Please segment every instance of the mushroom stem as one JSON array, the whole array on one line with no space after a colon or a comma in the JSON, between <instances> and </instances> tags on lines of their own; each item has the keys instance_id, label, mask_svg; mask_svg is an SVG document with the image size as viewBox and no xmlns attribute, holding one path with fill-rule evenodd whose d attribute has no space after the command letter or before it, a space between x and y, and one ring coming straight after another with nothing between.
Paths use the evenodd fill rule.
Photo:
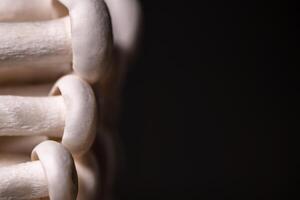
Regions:
<instances>
[{"instance_id":1,"label":"mushroom stem","mask_svg":"<svg viewBox=\"0 0 300 200\"><path fill-rule=\"evenodd\" d=\"M72 56L72 51L70 27L70 20L68 16L63 18L49 21L38 22L6 23L0 22L0 78L2 83L4 80L9 79L17 74L22 74L26 76L36 77L35 73L39 68L39 76L44 77L53 76L52 74L62 70L61 68L71 68Z\"/></svg>"},{"instance_id":2,"label":"mushroom stem","mask_svg":"<svg viewBox=\"0 0 300 200\"><path fill-rule=\"evenodd\" d=\"M6 167L0 167L0 175L1 179L0 190L0 199L35 199L48 196L48 185L47 181L42 165L40 161L32 161L34 162L29 162L10 166Z\"/></svg>"},{"instance_id":3,"label":"mushroom stem","mask_svg":"<svg viewBox=\"0 0 300 200\"><path fill-rule=\"evenodd\" d=\"M0 96L0 136L14 136L43 135L60 138L63 134L64 127L65 109L64 101L62 96L48 97L28 97L6 96Z\"/></svg>"}]
</instances>

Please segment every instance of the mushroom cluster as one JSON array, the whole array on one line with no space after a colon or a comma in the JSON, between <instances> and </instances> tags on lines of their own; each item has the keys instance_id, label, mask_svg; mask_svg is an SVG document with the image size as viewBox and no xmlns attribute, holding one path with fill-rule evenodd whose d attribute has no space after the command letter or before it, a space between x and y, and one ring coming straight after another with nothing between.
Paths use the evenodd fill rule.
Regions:
<instances>
[{"instance_id":1,"label":"mushroom cluster","mask_svg":"<svg viewBox=\"0 0 300 200\"><path fill-rule=\"evenodd\" d=\"M89 200L96 199L109 199L112 195L111 190L117 164L115 143L117 135L117 124L120 96L124 76L137 51L141 20L141 12L138 0L0 0L0 158L0 200L11 199Z\"/></svg>"}]
</instances>

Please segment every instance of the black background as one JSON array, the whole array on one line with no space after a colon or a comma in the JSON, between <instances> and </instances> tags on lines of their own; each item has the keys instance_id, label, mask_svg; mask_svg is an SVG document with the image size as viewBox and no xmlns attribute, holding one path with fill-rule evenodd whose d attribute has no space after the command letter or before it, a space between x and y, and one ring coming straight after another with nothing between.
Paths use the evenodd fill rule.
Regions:
<instances>
[{"instance_id":1,"label":"black background","mask_svg":"<svg viewBox=\"0 0 300 200\"><path fill-rule=\"evenodd\" d=\"M297 53L292 49L295 45L297 22L295 7L287 2L245 1L212 0L208 1L150 1L143 0L142 4L144 15L144 33L139 57L130 72L123 93L123 111L121 116L120 135L122 143L122 163L116 186L116 194L119 199L237 199L289 199L289 179L288 136L292 129L292 122L296 122L296 113L291 104L298 101L297 73L290 68L295 65L289 58Z\"/></svg>"}]
</instances>

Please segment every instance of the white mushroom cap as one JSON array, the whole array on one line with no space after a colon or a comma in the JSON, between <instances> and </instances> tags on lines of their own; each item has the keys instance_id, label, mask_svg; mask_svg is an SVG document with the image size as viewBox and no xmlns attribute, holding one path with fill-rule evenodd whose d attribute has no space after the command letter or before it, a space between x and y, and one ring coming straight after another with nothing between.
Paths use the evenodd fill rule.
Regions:
<instances>
[{"instance_id":1,"label":"white mushroom cap","mask_svg":"<svg viewBox=\"0 0 300 200\"><path fill-rule=\"evenodd\" d=\"M90 86L86 82L75 75L67 75L58 80L53 87L49 95L56 95L61 94L64 100L65 106L66 108L64 133L62 139L62 144L66 146L70 151L76 155L84 154L91 146L94 140L96 132L96 102L94 94Z\"/></svg>"},{"instance_id":2,"label":"white mushroom cap","mask_svg":"<svg viewBox=\"0 0 300 200\"><path fill-rule=\"evenodd\" d=\"M78 192L78 182L76 168L72 156L67 149L57 142L51 141L45 141L35 147L31 154L32 162L22 162L27 156L22 155L5 158L0 157L0 175L1 179L0 190L0 199L34 199L49 196L51 200L75 200Z\"/></svg>"},{"instance_id":3,"label":"white mushroom cap","mask_svg":"<svg viewBox=\"0 0 300 200\"><path fill-rule=\"evenodd\" d=\"M31 156L31 160L40 160L45 173L47 178L48 186L49 196L51 200L75 200L77 196L78 189L77 174L73 159L71 154L60 144L56 142L52 141L45 141L40 144L33 149Z\"/></svg>"},{"instance_id":4,"label":"white mushroom cap","mask_svg":"<svg viewBox=\"0 0 300 200\"><path fill-rule=\"evenodd\" d=\"M59 0L62 4L68 8L71 22L71 35L72 39L73 61L73 69L75 73L89 82L93 83L99 80L100 76L105 76L109 64L113 42L112 41L112 29L109 14L106 6L103 0Z\"/></svg>"},{"instance_id":5,"label":"white mushroom cap","mask_svg":"<svg viewBox=\"0 0 300 200\"><path fill-rule=\"evenodd\" d=\"M83 154L89 150L94 141L96 132L96 126L97 110L95 97L90 85L76 75L67 75L58 80L53 87L50 93L51 97L30 97L8 96L0 96L0 136L47 136L56 140L61 138L62 144L66 146L74 155L78 156Z\"/></svg>"}]
</instances>

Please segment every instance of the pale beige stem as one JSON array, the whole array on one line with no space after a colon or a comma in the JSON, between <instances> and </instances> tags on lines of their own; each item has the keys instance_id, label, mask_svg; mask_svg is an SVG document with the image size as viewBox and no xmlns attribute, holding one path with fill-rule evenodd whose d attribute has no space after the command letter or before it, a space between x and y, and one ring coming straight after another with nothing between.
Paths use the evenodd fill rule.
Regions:
<instances>
[{"instance_id":1,"label":"pale beige stem","mask_svg":"<svg viewBox=\"0 0 300 200\"><path fill-rule=\"evenodd\" d=\"M7 167L0 167L0 175L1 179L0 190L0 199L35 199L48 196L48 185L42 165L40 161L35 161L14 165Z\"/></svg>"},{"instance_id":2,"label":"pale beige stem","mask_svg":"<svg viewBox=\"0 0 300 200\"><path fill-rule=\"evenodd\" d=\"M43 135L55 137L61 137L63 134L64 126L65 110L64 101L62 96L48 97L28 97L6 96L0 96L0 136L18 136L39 135Z\"/></svg>"},{"instance_id":3,"label":"pale beige stem","mask_svg":"<svg viewBox=\"0 0 300 200\"><path fill-rule=\"evenodd\" d=\"M135 44L137 39L140 26L141 14L141 10L138 0L105 0L109 10L112 20L113 31L115 43L116 45L126 51L131 51ZM0 0L0 21L4 21L9 22L47 20L57 18L68 14L68 10L57 0L14 0L12 5L11 0Z\"/></svg>"},{"instance_id":4,"label":"pale beige stem","mask_svg":"<svg viewBox=\"0 0 300 200\"><path fill-rule=\"evenodd\" d=\"M36 77L36 73L38 72L39 76L45 78L55 76L57 73L61 75L62 71L67 71L67 69L71 70L72 54L72 48L70 30L70 20L68 16L64 18L41 22L7 23L0 22L0 78L1 82L12 79L12 77L23 79L24 75L28 79Z\"/></svg>"}]
</instances>

